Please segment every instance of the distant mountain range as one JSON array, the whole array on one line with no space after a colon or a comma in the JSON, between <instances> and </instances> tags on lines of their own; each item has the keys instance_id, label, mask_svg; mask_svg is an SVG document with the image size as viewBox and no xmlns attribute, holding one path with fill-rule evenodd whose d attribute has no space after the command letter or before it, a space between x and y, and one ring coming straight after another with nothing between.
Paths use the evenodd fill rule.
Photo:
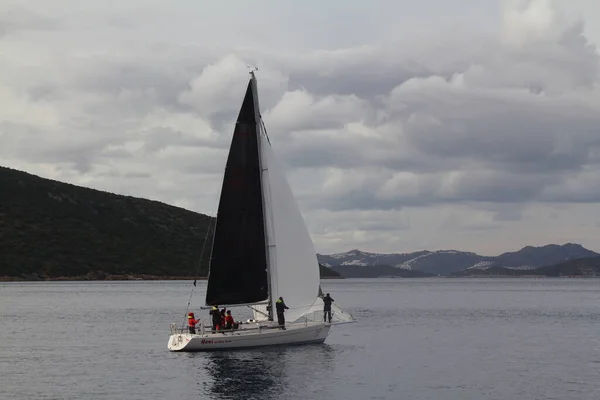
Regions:
<instances>
[{"instance_id":1,"label":"distant mountain range","mask_svg":"<svg viewBox=\"0 0 600 400\"><path fill-rule=\"evenodd\" d=\"M503 268L509 270L530 270L540 267L553 265L576 259L599 257L599 253L589 250L578 244L568 243L563 245L552 244L539 247L527 246L516 252L507 252L495 257L479 255L475 253L452 250L428 251L421 251L410 253L400 253L384 254L364 252L356 249L348 252L329 255L317 254L320 263L336 271L345 277L407 276L406 271L413 271L412 276L423 274L420 276L437 275L448 276L464 270L474 270L484 271L490 268Z\"/></svg>"},{"instance_id":2,"label":"distant mountain range","mask_svg":"<svg viewBox=\"0 0 600 400\"><path fill-rule=\"evenodd\" d=\"M487 268L471 268L453 273L452 276L459 277L510 276L518 277L521 276L534 276L557 277L578 277L582 276L589 277L600 277L600 257L592 257L590 258L583 258L575 259L561 263L527 270L523 269L517 269L495 266Z\"/></svg>"}]
</instances>

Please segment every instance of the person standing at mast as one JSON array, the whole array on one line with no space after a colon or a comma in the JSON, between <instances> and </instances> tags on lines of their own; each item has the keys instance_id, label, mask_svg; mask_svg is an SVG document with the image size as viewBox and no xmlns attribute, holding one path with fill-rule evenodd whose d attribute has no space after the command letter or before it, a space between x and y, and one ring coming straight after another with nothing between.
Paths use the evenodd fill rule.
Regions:
<instances>
[{"instance_id":1,"label":"person standing at mast","mask_svg":"<svg viewBox=\"0 0 600 400\"><path fill-rule=\"evenodd\" d=\"M285 318L284 313L286 309L289 309L285 303L283 299L283 297L279 297L279 298L276 302L276 308L278 323L281 329L285 330Z\"/></svg>"},{"instance_id":2,"label":"person standing at mast","mask_svg":"<svg viewBox=\"0 0 600 400\"><path fill-rule=\"evenodd\" d=\"M219 329L220 329L221 323L221 314L219 310L218 305L213 305L209 314L212 316L212 330L215 331Z\"/></svg>"},{"instance_id":3,"label":"person standing at mast","mask_svg":"<svg viewBox=\"0 0 600 400\"><path fill-rule=\"evenodd\" d=\"M323 318L324 322L327 322L327 318L329 323L331 323L332 316L331 309L332 304L334 301L334 299L330 297L330 295L328 292L324 298L323 296L324 309L324 313Z\"/></svg>"}]
</instances>

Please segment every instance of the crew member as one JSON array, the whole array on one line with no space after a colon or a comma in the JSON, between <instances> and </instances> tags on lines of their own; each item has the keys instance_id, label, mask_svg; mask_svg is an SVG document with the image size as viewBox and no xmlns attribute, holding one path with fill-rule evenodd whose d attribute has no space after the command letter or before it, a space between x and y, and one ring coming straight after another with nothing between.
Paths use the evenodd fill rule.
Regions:
<instances>
[{"instance_id":1,"label":"crew member","mask_svg":"<svg viewBox=\"0 0 600 400\"><path fill-rule=\"evenodd\" d=\"M225 326L225 322L226 312L227 311L226 307L223 307L220 311L221 319L220 326L223 327Z\"/></svg>"},{"instance_id":2,"label":"crew member","mask_svg":"<svg viewBox=\"0 0 600 400\"><path fill-rule=\"evenodd\" d=\"M324 298L323 297L324 309L324 314L323 318L325 323L326 322L328 318L328 322L331 323L332 314L331 311L331 306L334 301L334 299L330 297L330 295L328 292Z\"/></svg>"},{"instance_id":3,"label":"crew member","mask_svg":"<svg viewBox=\"0 0 600 400\"><path fill-rule=\"evenodd\" d=\"M290 309L286 305L283 299L283 297L279 297L279 298L276 302L276 311L277 315L278 323L281 329L285 330L285 319L284 315L285 309Z\"/></svg>"},{"instance_id":4,"label":"crew member","mask_svg":"<svg viewBox=\"0 0 600 400\"><path fill-rule=\"evenodd\" d=\"M195 326L202 321L199 320L201 319L196 320L193 312L189 312L187 317L189 332L190 334L194 334L196 333Z\"/></svg>"},{"instance_id":5,"label":"crew member","mask_svg":"<svg viewBox=\"0 0 600 400\"><path fill-rule=\"evenodd\" d=\"M231 310L227 310L226 312L225 321L225 328L226 330L230 330L234 328L234 320L231 313Z\"/></svg>"},{"instance_id":6,"label":"crew member","mask_svg":"<svg viewBox=\"0 0 600 400\"><path fill-rule=\"evenodd\" d=\"M212 330L215 331L221 328L221 314L219 310L218 305L213 305L209 314L212 316Z\"/></svg>"}]
</instances>

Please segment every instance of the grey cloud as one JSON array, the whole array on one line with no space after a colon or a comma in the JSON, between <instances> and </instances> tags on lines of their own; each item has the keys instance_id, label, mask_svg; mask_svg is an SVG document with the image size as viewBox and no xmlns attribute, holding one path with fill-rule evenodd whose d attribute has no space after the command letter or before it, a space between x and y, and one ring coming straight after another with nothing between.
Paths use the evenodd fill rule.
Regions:
<instances>
[{"instance_id":1,"label":"grey cloud","mask_svg":"<svg viewBox=\"0 0 600 400\"><path fill-rule=\"evenodd\" d=\"M587 114L578 112L574 104L565 102L553 105L542 98L539 103L521 100L516 96L511 100L501 98L494 101L486 96L466 95L457 90L444 93L434 94L426 105L421 102L410 103L414 97L410 96L403 100L414 113L408 118L406 131L411 142L420 151L440 157L457 157L477 160L484 164L488 164L514 171L544 172L567 170L577 170L590 161L592 149L589 145L595 141L597 133L596 128L600 122L600 118L589 109ZM567 118L564 114L564 108L569 109L571 115Z\"/></svg>"},{"instance_id":2,"label":"grey cloud","mask_svg":"<svg viewBox=\"0 0 600 400\"><path fill-rule=\"evenodd\" d=\"M116 137L97 135L97 130L93 136L88 132L64 132L60 135L53 137L53 132L48 132L37 126L7 122L1 122L0 127L0 154L8 158L14 158L34 162L64 164L68 164L81 173L86 173L90 171L97 157L101 155L104 149L111 144L122 143L125 139Z\"/></svg>"},{"instance_id":3,"label":"grey cloud","mask_svg":"<svg viewBox=\"0 0 600 400\"><path fill-rule=\"evenodd\" d=\"M441 76L449 78L456 72L465 70L482 56L480 50L494 54L489 38L482 36L475 37L459 32L443 32L445 34L415 35L379 45L327 51L321 50L305 54L284 54L275 56L276 61L282 69L289 72L289 80L290 90L305 89L317 95L355 95L375 102L381 96L387 96L390 89L416 77L423 78L434 76Z\"/></svg>"},{"instance_id":4,"label":"grey cloud","mask_svg":"<svg viewBox=\"0 0 600 400\"><path fill-rule=\"evenodd\" d=\"M330 211L317 211L308 215L309 219L308 223L313 227L313 233L324 234L339 232L348 232L365 231L374 233L379 232L386 233L398 231L404 231L410 229L410 222L406 216L401 213L391 215L387 212L375 211L371 210L365 211L360 211L353 210L349 211L332 212ZM360 218L356 219L357 215Z\"/></svg>"},{"instance_id":5,"label":"grey cloud","mask_svg":"<svg viewBox=\"0 0 600 400\"><path fill-rule=\"evenodd\" d=\"M123 173L115 170L112 170L107 172L98 172L96 175L100 177L116 178L137 179L146 179L151 177L151 174L144 172L127 172Z\"/></svg>"},{"instance_id":6,"label":"grey cloud","mask_svg":"<svg viewBox=\"0 0 600 400\"><path fill-rule=\"evenodd\" d=\"M439 196L440 200L444 199L458 201L471 201L494 202L501 203L519 201L519 202L533 200L542 192L544 188L554 182L559 181L562 177L553 175L521 174L517 176L503 171L486 171L470 170L463 173L453 182L449 193L443 193Z\"/></svg>"},{"instance_id":7,"label":"grey cloud","mask_svg":"<svg viewBox=\"0 0 600 400\"><path fill-rule=\"evenodd\" d=\"M385 169L418 173L420 189L407 195L400 185L395 196L389 195L382 201L373 194L379 190L374 186L334 195L328 199L330 209L395 209L408 205L423 205L447 202L490 202L505 203L541 201L545 198L584 201L597 201L591 191L567 189L563 184L593 165L597 165L600 118L592 104L598 100L594 85L598 75L598 59L595 47L589 45L582 35L582 24L576 24L564 29L555 37L550 36L515 47L497 42L479 54L471 62L453 64L457 69L452 73L404 80L383 102L387 123L397 125L396 136L405 138L408 151L397 142L395 146L379 138L345 138L341 135L332 140L328 137L297 147L286 148L288 160L295 166L316 165L346 167L362 165L378 165ZM500 220L516 219L519 215L505 210L495 216ZM424 168L439 175L435 178L426 177ZM376 131L381 126L370 120L370 127ZM550 189L562 192L549 197ZM348 78L349 85L361 86L355 82ZM371 104L375 109L379 102L372 100ZM345 143L335 147L335 140ZM396 77L388 81L391 88ZM371 93L356 95L368 97Z\"/></svg>"},{"instance_id":8,"label":"grey cloud","mask_svg":"<svg viewBox=\"0 0 600 400\"><path fill-rule=\"evenodd\" d=\"M516 204L511 204L511 208L499 210L494 214L493 220L501 222L510 221L517 221L521 220L523 216L521 211L514 205Z\"/></svg>"},{"instance_id":9,"label":"grey cloud","mask_svg":"<svg viewBox=\"0 0 600 400\"><path fill-rule=\"evenodd\" d=\"M122 148L104 148L100 153L101 157L105 158L106 159L126 159L134 157L134 154L130 151L128 151Z\"/></svg>"},{"instance_id":10,"label":"grey cloud","mask_svg":"<svg viewBox=\"0 0 600 400\"><path fill-rule=\"evenodd\" d=\"M61 180L120 193L156 199L214 215L230 138L248 78L246 64L257 64L263 114L275 151L289 168L288 175L315 238L316 249L361 247L397 251L398 247L483 248L517 246L528 240L550 241L555 230L575 241L598 234L585 226L600 199L600 131L597 49L586 40L582 23L560 20L558 10L543 9L523 15L518 8L495 30L498 5L474 0L459 6L438 0L427 6L415 3L408 9L395 3L372 6L388 19L385 27L378 18L364 19L355 8L352 27L315 11L318 7L267 8L276 26L253 28L246 15L250 7L211 6L212 20L198 26L196 16L206 7L186 0L175 9L165 1L136 1L141 8L131 14L132 2L108 9L102 3L91 6L72 0L58 5L36 2L37 17L0 18L3 62L0 68L0 157L2 163ZM406 27L419 8L419 18L438 21L435 12L456 16L469 13L487 27L444 30L437 25L425 31ZM77 21L42 20L67 10ZM309 35L293 29L308 20L316 25ZM377 44L346 48L350 41ZM535 7L548 7L551 2L535 1ZM40 29L56 29L49 35ZM338 35L351 30L354 36Z\"/></svg>"},{"instance_id":11,"label":"grey cloud","mask_svg":"<svg viewBox=\"0 0 600 400\"><path fill-rule=\"evenodd\" d=\"M123 29L132 29L136 27L136 23L130 18L123 15L115 14L109 16L105 19L106 23L116 28Z\"/></svg>"},{"instance_id":12,"label":"grey cloud","mask_svg":"<svg viewBox=\"0 0 600 400\"><path fill-rule=\"evenodd\" d=\"M599 135L600 118L592 104L597 101L598 59L596 49L585 40L581 23L575 23L536 38L507 43L496 37L455 34L427 38L417 36L384 45L342 50L278 53L248 49L234 51L147 44L130 53L86 54L65 63L64 79L33 81L23 89L34 103L57 102L77 115L62 115L62 126L52 128L52 134L64 130L73 134L73 139L40 140L27 150L23 141L5 135L0 138L4 146L13 146L13 155L38 161L71 162L79 171L88 171L97 163L153 160L164 156L173 172L218 174L247 80L245 64L258 60L262 111L276 151L291 168L370 168L374 170L364 184L331 193L315 180L310 206L335 210L360 209L396 210L408 206L433 205L441 203L490 202L509 205L515 202L579 200L595 201L591 191L563 185L600 160ZM168 125L178 112L207 122L207 127ZM414 174L416 178L394 183L392 176L400 171ZM504 208L495 215L500 220L516 218L516 214ZM351 131L350 124L361 126L362 132ZM190 151L176 158L174 149Z\"/></svg>"},{"instance_id":13,"label":"grey cloud","mask_svg":"<svg viewBox=\"0 0 600 400\"><path fill-rule=\"evenodd\" d=\"M600 202L600 174L598 169L588 169L584 173L576 175L571 175L567 179L555 182L553 185L548 185L541 194L539 200L547 202L582 203L596 203Z\"/></svg>"},{"instance_id":14,"label":"grey cloud","mask_svg":"<svg viewBox=\"0 0 600 400\"><path fill-rule=\"evenodd\" d=\"M477 220L479 219L471 220L462 218L457 215L453 215L444 219L441 223L441 227L452 231L465 232L482 232L500 230L501 226L497 222L486 220Z\"/></svg>"},{"instance_id":15,"label":"grey cloud","mask_svg":"<svg viewBox=\"0 0 600 400\"><path fill-rule=\"evenodd\" d=\"M394 199L390 200L378 199L374 196L370 188L365 188L361 189L358 189L333 198L324 197L312 204L313 207L318 208L323 208L332 211L359 210L399 210L404 206L402 201Z\"/></svg>"},{"instance_id":16,"label":"grey cloud","mask_svg":"<svg viewBox=\"0 0 600 400\"><path fill-rule=\"evenodd\" d=\"M0 37L8 35L16 32L32 30L35 31L41 31L59 29L61 26L59 20L52 18L42 16L34 12L21 8L14 8L0 13Z\"/></svg>"},{"instance_id":17,"label":"grey cloud","mask_svg":"<svg viewBox=\"0 0 600 400\"><path fill-rule=\"evenodd\" d=\"M388 92L390 87L398 85L414 77L425 77L433 75L433 71L415 63L407 61L408 65L400 63L392 66L379 66L375 57L370 57L362 61L361 65L340 65L338 70L324 75L317 70L297 71L291 70L289 85L291 90L298 90L305 89L309 92L322 95L334 94L345 95L357 95L363 98L374 100L379 96Z\"/></svg>"},{"instance_id":18,"label":"grey cloud","mask_svg":"<svg viewBox=\"0 0 600 400\"><path fill-rule=\"evenodd\" d=\"M346 188L342 183L336 191L324 187L314 189L321 194L316 202L309 202L312 207L333 210L398 210L404 207L425 206L448 203L457 203L468 204L473 202L505 204L504 208L498 211L498 218L503 219L511 213L507 210L512 204L533 201L542 201L546 189L560 183L564 176L532 174L522 174L520 177L504 171L474 170L429 174L415 173L413 181L394 184L387 186L393 179L390 170L375 171L358 186L349 184Z\"/></svg>"},{"instance_id":19,"label":"grey cloud","mask_svg":"<svg viewBox=\"0 0 600 400\"><path fill-rule=\"evenodd\" d=\"M144 172L126 172L123 176L126 178L143 178L141 179L150 178L151 176L151 174Z\"/></svg>"},{"instance_id":20,"label":"grey cloud","mask_svg":"<svg viewBox=\"0 0 600 400\"><path fill-rule=\"evenodd\" d=\"M337 135L333 136L327 131L301 132L295 133L293 138L289 136L281 139L277 133L272 134L272 143L279 155L286 163L295 168L320 168L325 167L348 168L357 168L373 166L380 166L383 170L396 171L412 171L426 174L448 169L459 169L465 164L461 158L445 158L421 152L409 143L398 140L392 140L377 138L361 138L348 134L345 129L339 129ZM397 136L401 135L401 128L398 128Z\"/></svg>"},{"instance_id":21,"label":"grey cloud","mask_svg":"<svg viewBox=\"0 0 600 400\"><path fill-rule=\"evenodd\" d=\"M182 46L159 44L147 44L129 54L85 54L69 62L64 68L65 82L50 84L41 87L33 86L29 89L33 96L37 92L47 93L51 91L72 91L106 96L116 98L138 95L136 99L128 104L127 110L134 108L144 113L153 107L160 107L171 110L189 112L193 109L188 105L180 101L180 95L189 88L190 81L195 77L219 55L212 50L192 46ZM243 76L243 69L239 75Z\"/></svg>"},{"instance_id":22,"label":"grey cloud","mask_svg":"<svg viewBox=\"0 0 600 400\"><path fill-rule=\"evenodd\" d=\"M129 105L141 111L145 111L154 106L160 106L172 109L184 109L178 100L179 93L184 90L191 75L178 74L152 66L145 65L139 61L125 61L116 65L103 64L101 59L96 63L90 60L90 65L97 64L87 70L83 67L74 85L78 90L96 93L104 93L115 97L127 92L140 93L150 93L151 97L143 96Z\"/></svg>"},{"instance_id":23,"label":"grey cloud","mask_svg":"<svg viewBox=\"0 0 600 400\"><path fill-rule=\"evenodd\" d=\"M212 148L224 150L229 148L229 138L221 135L215 140L210 140L202 138L192 137L181 132L168 127L154 127L147 131L145 135L145 142L143 146L144 151L151 152L155 152L166 148L176 146L183 147Z\"/></svg>"},{"instance_id":24,"label":"grey cloud","mask_svg":"<svg viewBox=\"0 0 600 400\"><path fill-rule=\"evenodd\" d=\"M27 92L29 98L33 101L49 101L65 99L64 91L55 85L50 84L46 83L47 84L35 84L24 90Z\"/></svg>"}]
</instances>

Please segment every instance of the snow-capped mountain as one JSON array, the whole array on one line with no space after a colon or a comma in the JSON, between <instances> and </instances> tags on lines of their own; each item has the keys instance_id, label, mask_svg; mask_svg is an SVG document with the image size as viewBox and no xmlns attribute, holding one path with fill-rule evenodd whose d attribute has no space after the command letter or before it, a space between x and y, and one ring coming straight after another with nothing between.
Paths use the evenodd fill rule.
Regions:
<instances>
[{"instance_id":1,"label":"snow-capped mountain","mask_svg":"<svg viewBox=\"0 0 600 400\"><path fill-rule=\"evenodd\" d=\"M483 256L473 253L453 250L421 251L410 253L398 253L386 254L365 252L355 249L348 252L328 255L317 254L319 262L343 274L343 267L348 266L360 267L375 266L388 266L408 270L420 271L442 275L449 275L455 272L471 268L484 270L494 266L499 266L507 268L525 270L555 264L569 260L587 257L600 256L600 254L586 249L578 244L568 243L564 245L549 245L538 247L527 246L518 251L505 253L495 257Z\"/></svg>"}]
</instances>

